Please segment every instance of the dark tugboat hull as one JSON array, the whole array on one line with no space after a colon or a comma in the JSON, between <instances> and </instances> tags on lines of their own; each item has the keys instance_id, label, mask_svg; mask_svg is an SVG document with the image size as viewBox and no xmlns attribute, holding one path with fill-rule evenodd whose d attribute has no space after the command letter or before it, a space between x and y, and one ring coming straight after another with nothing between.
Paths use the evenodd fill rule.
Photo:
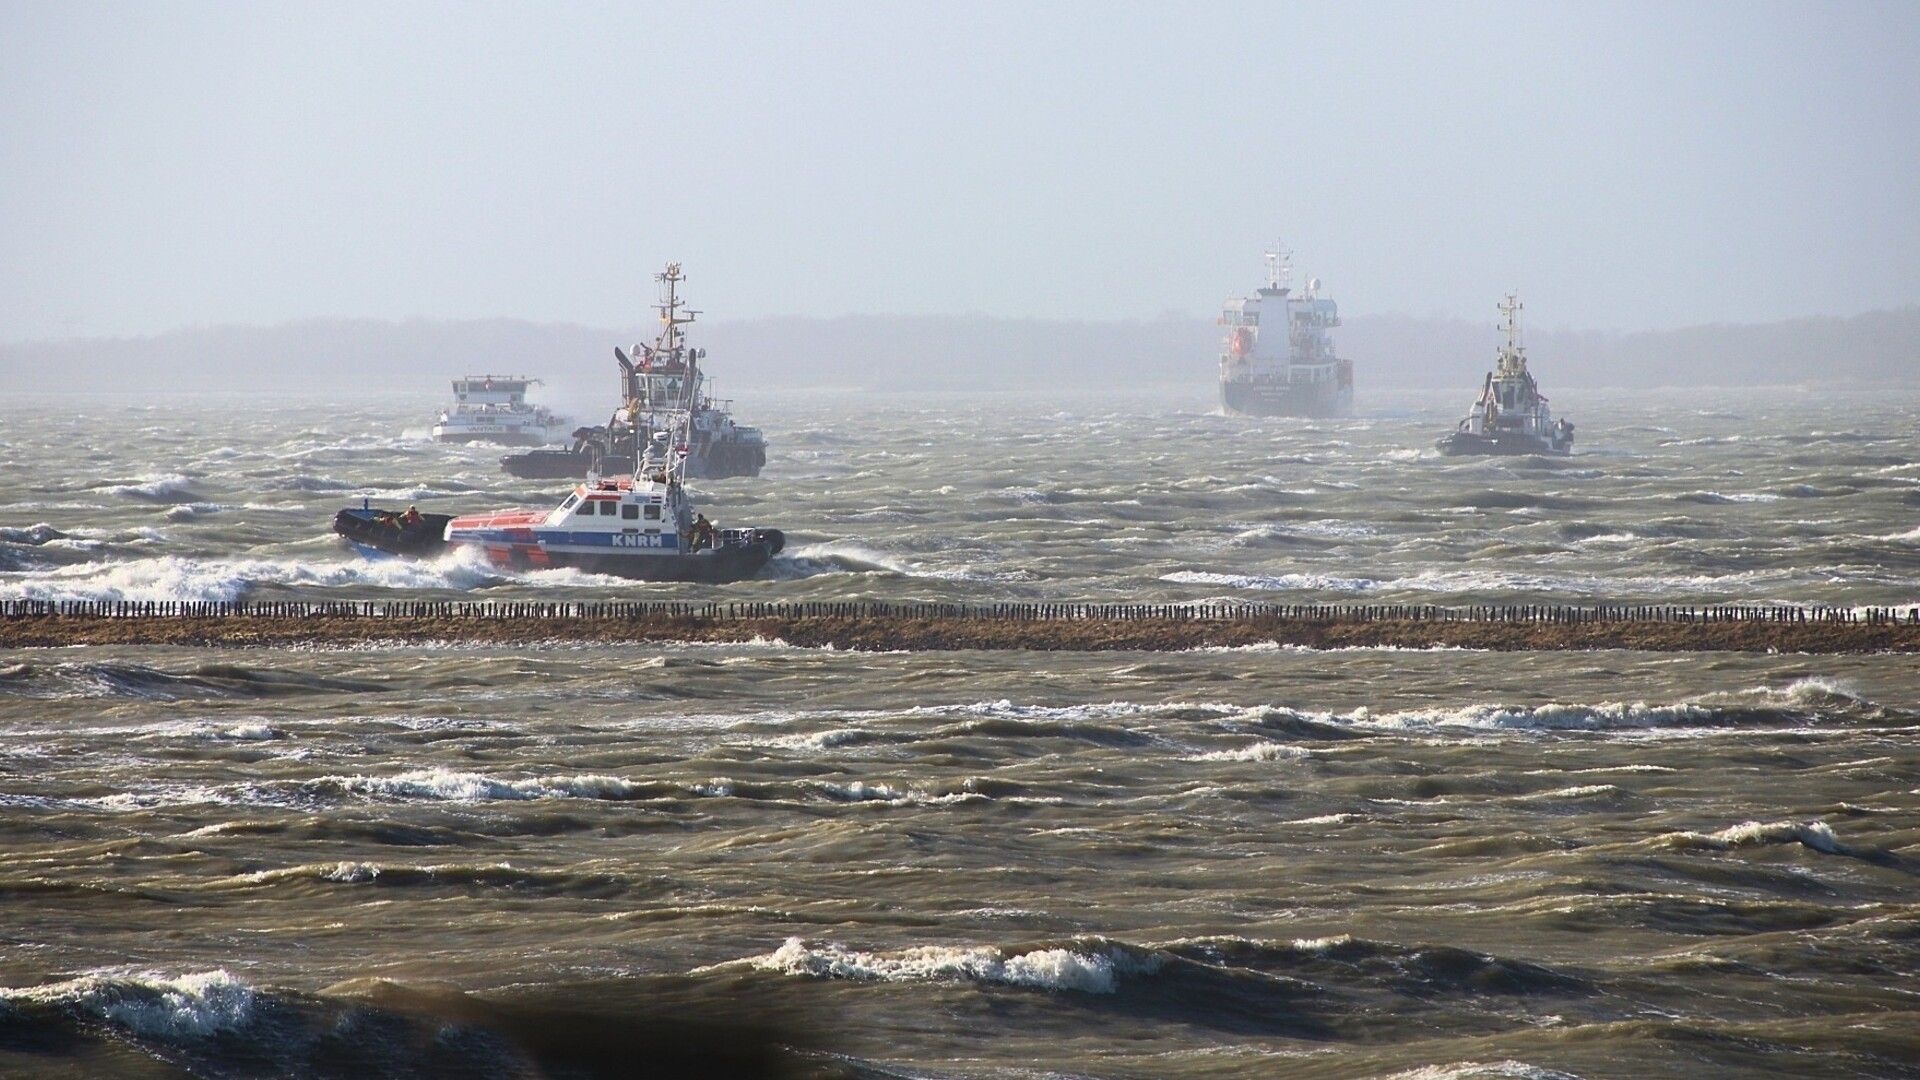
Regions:
<instances>
[{"instance_id":1,"label":"dark tugboat hull","mask_svg":"<svg viewBox=\"0 0 1920 1080\"><path fill-rule=\"evenodd\" d=\"M704 454L697 455L689 464L689 476L701 479L722 479L734 477L757 477L765 463L765 445L733 442L719 442L709 446Z\"/></svg>"},{"instance_id":2,"label":"dark tugboat hull","mask_svg":"<svg viewBox=\"0 0 1920 1080\"><path fill-rule=\"evenodd\" d=\"M503 470L513 476L526 479L578 479L597 469L602 457L596 453L565 450L533 450L524 453L504 455L500 460Z\"/></svg>"},{"instance_id":3,"label":"dark tugboat hull","mask_svg":"<svg viewBox=\"0 0 1920 1080\"><path fill-rule=\"evenodd\" d=\"M1344 418L1352 416L1353 394L1351 385L1295 385L1279 381L1225 380L1220 383L1222 408L1231 415L1254 417Z\"/></svg>"},{"instance_id":4,"label":"dark tugboat hull","mask_svg":"<svg viewBox=\"0 0 1920 1080\"><path fill-rule=\"evenodd\" d=\"M1436 448L1445 456L1568 456L1571 451L1571 443L1557 444L1533 435L1521 433L1498 433L1491 435L1478 435L1466 432L1453 432L1437 441Z\"/></svg>"},{"instance_id":5,"label":"dark tugboat hull","mask_svg":"<svg viewBox=\"0 0 1920 1080\"><path fill-rule=\"evenodd\" d=\"M482 432L469 433L444 433L434 436L436 442L452 444L471 444L480 443L507 446L539 446L547 441L543 434L536 432L525 433L491 432Z\"/></svg>"},{"instance_id":6,"label":"dark tugboat hull","mask_svg":"<svg viewBox=\"0 0 1920 1080\"><path fill-rule=\"evenodd\" d=\"M784 546L784 533L773 529L725 530L720 546L689 553L590 553L548 549L537 544L451 543L444 538L450 515L422 515L421 525L399 529L386 522L399 516L391 511L364 506L339 510L333 528L363 554L374 557L433 558L458 545L479 548L493 564L514 570L566 568L642 581L724 584L754 577Z\"/></svg>"}]
</instances>

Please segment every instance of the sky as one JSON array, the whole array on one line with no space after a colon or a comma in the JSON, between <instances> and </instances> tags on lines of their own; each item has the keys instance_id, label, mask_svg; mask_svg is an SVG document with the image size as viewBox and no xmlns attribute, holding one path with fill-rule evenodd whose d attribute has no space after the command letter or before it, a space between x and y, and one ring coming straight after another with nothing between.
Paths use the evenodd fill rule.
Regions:
<instances>
[{"instance_id":1,"label":"sky","mask_svg":"<svg viewBox=\"0 0 1920 1080\"><path fill-rule=\"evenodd\" d=\"M670 258L685 263L691 299L713 319L779 315L960 314L1099 320L1205 316L1263 279L1261 252L1281 239L1347 313L1494 318L1499 294L1517 287L1540 325L1621 331L1852 313L1920 303L1920 3L1623 3L950 3L916 4L64 3L0 0L0 340L147 334L194 326L332 317L526 319L630 327L651 317L652 273Z\"/></svg>"}]
</instances>

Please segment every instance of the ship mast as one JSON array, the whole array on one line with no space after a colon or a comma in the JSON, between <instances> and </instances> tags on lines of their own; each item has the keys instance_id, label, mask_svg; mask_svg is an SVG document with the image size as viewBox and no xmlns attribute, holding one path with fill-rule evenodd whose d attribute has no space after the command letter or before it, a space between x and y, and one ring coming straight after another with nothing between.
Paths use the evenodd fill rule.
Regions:
<instances>
[{"instance_id":1,"label":"ship mast","mask_svg":"<svg viewBox=\"0 0 1920 1080\"><path fill-rule=\"evenodd\" d=\"M1518 312L1524 307L1517 299L1517 293L1509 292L1498 306L1504 317L1502 328L1506 334L1506 341L1499 354L1498 367L1498 377L1511 378L1524 375L1526 368L1524 348L1520 341L1518 322Z\"/></svg>"},{"instance_id":2,"label":"ship mast","mask_svg":"<svg viewBox=\"0 0 1920 1080\"><path fill-rule=\"evenodd\" d=\"M681 402L671 411L668 424L665 469L670 482L677 483L683 480L690 447L692 408L699 379L696 363L700 351L686 346L682 327L694 322L699 312L687 308L677 293L678 284L685 280L680 263L670 262L663 273L653 275L659 286L659 301L655 305L662 326L653 354L656 363L679 364L683 367Z\"/></svg>"},{"instance_id":3,"label":"ship mast","mask_svg":"<svg viewBox=\"0 0 1920 1080\"><path fill-rule=\"evenodd\" d=\"M1267 290L1283 293L1289 291L1292 268L1291 259L1292 252L1285 248L1283 243L1276 243L1273 247L1264 252L1268 273Z\"/></svg>"}]
</instances>

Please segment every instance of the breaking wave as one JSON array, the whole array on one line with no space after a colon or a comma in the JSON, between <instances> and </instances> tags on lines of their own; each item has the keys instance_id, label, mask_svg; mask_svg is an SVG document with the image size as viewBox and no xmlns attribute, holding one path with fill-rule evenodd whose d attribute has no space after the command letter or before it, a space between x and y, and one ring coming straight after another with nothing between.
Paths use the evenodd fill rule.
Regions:
<instances>
[{"instance_id":1,"label":"breaking wave","mask_svg":"<svg viewBox=\"0 0 1920 1080\"><path fill-rule=\"evenodd\" d=\"M605 587L632 583L571 569L537 570L513 574L490 565L480 551L464 548L428 562L399 559L355 559L337 562L259 559L208 559L174 556L69 566L0 579L0 599L120 602L239 601L262 588L374 589L437 592L466 592L512 582L561 587Z\"/></svg>"},{"instance_id":2,"label":"breaking wave","mask_svg":"<svg viewBox=\"0 0 1920 1080\"><path fill-rule=\"evenodd\" d=\"M618 777L594 774L505 780L479 773L434 768L417 770L386 777L358 775L324 777L305 782L304 788L312 792L341 793L390 800L437 800L463 802L570 798L608 800L631 800L659 792L659 786L636 784Z\"/></svg>"},{"instance_id":3,"label":"breaking wave","mask_svg":"<svg viewBox=\"0 0 1920 1080\"><path fill-rule=\"evenodd\" d=\"M1783 821L1768 823L1749 821L1709 833L1691 831L1668 834L1660 838L1662 843L1671 847L1717 850L1796 843L1818 852L1843 855L1853 853L1840 842L1831 827L1824 822L1818 820L1806 822Z\"/></svg>"},{"instance_id":4,"label":"breaking wave","mask_svg":"<svg viewBox=\"0 0 1920 1080\"><path fill-rule=\"evenodd\" d=\"M1092 948L1039 948L1026 951L988 947L923 946L890 952L863 952L830 942L811 943L794 936L772 953L735 962L756 969L798 976L889 982L967 982L1089 994L1113 994L1123 977L1150 975L1160 970L1162 959L1152 954L1109 943Z\"/></svg>"},{"instance_id":5,"label":"breaking wave","mask_svg":"<svg viewBox=\"0 0 1920 1080\"><path fill-rule=\"evenodd\" d=\"M775 556L770 564L770 575L777 580L791 580L828 574L889 574L914 577L916 571L901 560L861 545L850 543L820 543L805 545Z\"/></svg>"},{"instance_id":6,"label":"breaking wave","mask_svg":"<svg viewBox=\"0 0 1920 1080\"><path fill-rule=\"evenodd\" d=\"M193 501L201 497L192 479L180 474L148 474L123 483L105 485L98 489L106 493L143 501L165 503Z\"/></svg>"},{"instance_id":7,"label":"breaking wave","mask_svg":"<svg viewBox=\"0 0 1920 1080\"><path fill-rule=\"evenodd\" d=\"M173 976L152 972L100 972L61 982L19 989L0 989L0 1001L18 1008L50 1009L77 1016L101 1020L138 1035L167 1039L204 1038L245 1026L254 1016L257 992L225 969Z\"/></svg>"}]
</instances>

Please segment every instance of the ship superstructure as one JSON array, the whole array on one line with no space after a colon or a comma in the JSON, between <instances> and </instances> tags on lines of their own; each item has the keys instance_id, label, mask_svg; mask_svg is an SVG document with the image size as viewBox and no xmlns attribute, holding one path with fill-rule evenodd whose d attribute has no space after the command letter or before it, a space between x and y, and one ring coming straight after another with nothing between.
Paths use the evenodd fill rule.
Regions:
<instances>
[{"instance_id":1,"label":"ship superstructure","mask_svg":"<svg viewBox=\"0 0 1920 1080\"><path fill-rule=\"evenodd\" d=\"M546 408L527 402L527 390L539 380L520 376L470 375L452 382L456 404L438 414L431 436L441 442L489 442L510 445L537 446L561 440L567 432L567 422Z\"/></svg>"},{"instance_id":2,"label":"ship superstructure","mask_svg":"<svg viewBox=\"0 0 1920 1080\"><path fill-rule=\"evenodd\" d=\"M1499 352L1495 370L1486 375L1481 396L1455 430L1437 441L1437 448L1447 455L1487 455L1570 454L1575 427L1567 420L1554 420L1547 397L1541 394L1527 364L1527 358L1520 337L1518 314L1522 307L1515 294L1509 292L1500 305L1506 339Z\"/></svg>"},{"instance_id":3,"label":"ship superstructure","mask_svg":"<svg viewBox=\"0 0 1920 1080\"><path fill-rule=\"evenodd\" d=\"M1227 329L1220 359L1221 407L1236 415L1329 418L1351 416L1353 401L1353 367L1351 361L1336 357L1330 330L1340 325L1337 303L1319 295L1320 281L1310 278L1302 290L1292 288L1291 254L1281 248L1265 252L1269 279L1254 295L1227 299L1218 323Z\"/></svg>"},{"instance_id":4,"label":"ship superstructure","mask_svg":"<svg viewBox=\"0 0 1920 1080\"><path fill-rule=\"evenodd\" d=\"M731 402L713 398L708 389L709 381L700 363L706 356L706 349L688 346L683 328L693 322L699 313L686 308L676 289L684 279L679 263L671 263L657 278L662 289L658 309L664 331L653 346L635 345L631 358L616 349L616 360L621 364L624 405L615 415L609 431L618 439L626 427L635 446L644 450L655 434L669 429L677 416L685 423L686 474L707 479L757 475L765 461L766 442L759 429L736 424L731 417Z\"/></svg>"},{"instance_id":5,"label":"ship superstructure","mask_svg":"<svg viewBox=\"0 0 1920 1080\"><path fill-rule=\"evenodd\" d=\"M731 414L732 402L713 397L703 364L707 350L688 345L684 329L700 313L686 308L677 288L684 279L679 263L672 263L659 275L661 335L653 345L635 344L631 354L617 347L613 350L620 369L620 405L606 426L577 430L569 450L510 455L502 460L503 469L522 477L576 477L589 472L629 472L657 435L670 429L675 422L685 422L686 475L703 480L758 475L766 460L766 441L759 429L737 424Z\"/></svg>"}]
</instances>

